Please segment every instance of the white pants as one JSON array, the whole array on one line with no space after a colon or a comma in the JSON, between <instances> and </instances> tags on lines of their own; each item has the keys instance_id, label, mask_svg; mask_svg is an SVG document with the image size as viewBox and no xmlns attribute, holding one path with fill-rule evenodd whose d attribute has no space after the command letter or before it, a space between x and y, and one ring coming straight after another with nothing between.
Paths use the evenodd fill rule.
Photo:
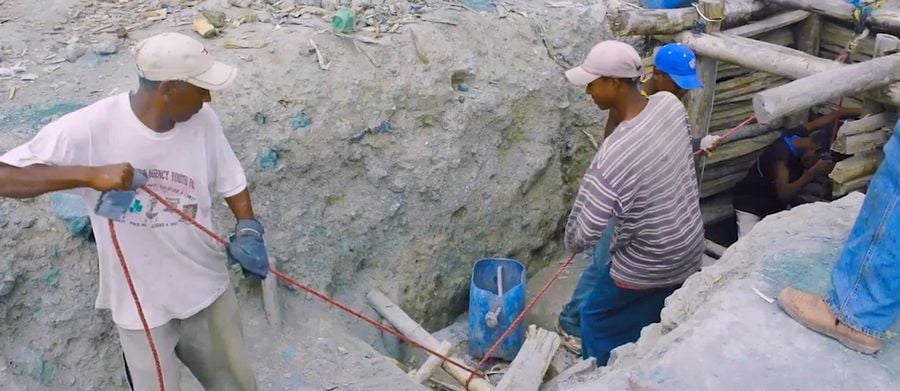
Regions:
<instances>
[{"instance_id":1,"label":"white pants","mask_svg":"<svg viewBox=\"0 0 900 391\"><path fill-rule=\"evenodd\" d=\"M244 344L238 303L233 289L227 289L213 304L190 318L171 321L150 331L159 353L166 391L181 391L178 361L182 361L207 391L255 391L256 387L253 370ZM155 362L144 331L117 328L134 391L160 391Z\"/></svg>"},{"instance_id":2,"label":"white pants","mask_svg":"<svg viewBox=\"0 0 900 391\"><path fill-rule=\"evenodd\" d=\"M759 216L746 212L735 210L736 215L737 219L738 231L738 238L742 238L748 235L752 229L761 219Z\"/></svg>"}]
</instances>

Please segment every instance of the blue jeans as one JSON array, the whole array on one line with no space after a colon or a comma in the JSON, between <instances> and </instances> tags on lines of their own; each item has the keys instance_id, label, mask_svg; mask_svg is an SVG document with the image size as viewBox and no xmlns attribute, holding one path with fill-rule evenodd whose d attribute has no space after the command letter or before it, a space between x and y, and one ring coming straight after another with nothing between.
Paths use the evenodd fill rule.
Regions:
<instances>
[{"instance_id":1,"label":"blue jeans","mask_svg":"<svg viewBox=\"0 0 900 391\"><path fill-rule=\"evenodd\" d=\"M608 266L611 256L611 246L615 231L615 219L610 219L608 224L602 235L600 240L594 247L591 264L585 269L580 277L569 303L564 306L559 318L560 326L566 333L577 337L581 337L581 331L580 327L581 317L581 308L592 288L598 284L604 277L608 278Z\"/></svg>"},{"instance_id":2,"label":"blue jeans","mask_svg":"<svg viewBox=\"0 0 900 391\"><path fill-rule=\"evenodd\" d=\"M604 366L608 361L612 350L627 343L637 341L643 328L649 325L660 321L660 314L666 299L679 287L635 290L618 287L609 274L610 267L608 263L603 270L602 276L587 296L581 308L581 318L582 352L584 358L596 357L598 366Z\"/></svg>"},{"instance_id":3,"label":"blue jeans","mask_svg":"<svg viewBox=\"0 0 900 391\"><path fill-rule=\"evenodd\" d=\"M897 237L900 233L900 121L893 136L885 147L885 158L869 186L864 203L843 251L832 272L833 287L827 296L827 303L838 318L847 325L870 336L883 337L885 333L894 323L900 314L900 242Z\"/></svg>"}]
</instances>

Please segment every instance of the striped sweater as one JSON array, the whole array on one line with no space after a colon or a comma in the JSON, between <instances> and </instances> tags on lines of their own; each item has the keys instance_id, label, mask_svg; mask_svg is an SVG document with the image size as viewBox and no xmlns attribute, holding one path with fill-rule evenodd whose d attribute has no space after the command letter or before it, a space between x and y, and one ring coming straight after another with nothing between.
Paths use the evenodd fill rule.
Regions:
<instances>
[{"instance_id":1,"label":"striped sweater","mask_svg":"<svg viewBox=\"0 0 900 391\"><path fill-rule=\"evenodd\" d=\"M600 238L611 216L619 221L613 244L611 276L621 286L644 289L677 285L699 269L703 250L704 236L691 143L690 127L684 106L673 94L661 92L651 96L645 109L631 120L622 122L604 142L592 161L581 185L566 226L565 241L566 248L573 253L579 253L593 246Z\"/></svg>"}]
</instances>

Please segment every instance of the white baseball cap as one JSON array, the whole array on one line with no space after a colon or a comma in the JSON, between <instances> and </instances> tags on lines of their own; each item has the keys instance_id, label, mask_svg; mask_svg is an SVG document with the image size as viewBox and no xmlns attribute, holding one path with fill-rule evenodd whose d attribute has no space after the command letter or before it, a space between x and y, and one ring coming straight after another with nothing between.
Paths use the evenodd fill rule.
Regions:
<instances>
[{"instance_id":1,"label":"white baseball cap","mask_svg":"<svg viewBox=\"0 0 900 391\"><path fill-rule=\"evenodd\" d=\"M644 72L643 63L641 57L633 47L625 43L613 40L600 42L593 47L582 64L566 72L567 79L572 83L579 86L586 86L593 81L602 77L626 78L636 78L642 76Z\"/></svg>"},{"instance_id":2,"label":"white baseball cap","mask_svg":"<svg viewBox=\"0 0 900 391\"><path fill-rule=\"evenodd\" d=\"M162 33L140 41L133 50L139 74L143 78L153 81L183 81L208 90L220 90L229 86L237 76L237 68L214 60L209 54L202 43L188 36L177 33Z\"/></svg>"}]
</instances>

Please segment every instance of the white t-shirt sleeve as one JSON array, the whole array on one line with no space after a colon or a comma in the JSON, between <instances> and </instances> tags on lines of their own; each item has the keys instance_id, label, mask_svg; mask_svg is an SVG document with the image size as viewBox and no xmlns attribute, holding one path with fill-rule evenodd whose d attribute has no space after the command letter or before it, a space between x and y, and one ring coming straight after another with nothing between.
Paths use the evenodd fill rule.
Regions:
<instances>
[{"instance_id":1,"label":"white t-shirt sleeve","mask_svg":"<svg viewBox=\"0 0 900 391\"><path fill-rule=\"evenodd\" d=\"M211 160L209 163L213 170L211 187L217 195L228 198L238 194L247 188L247 180L243 169L230 144L225 136L221 123L215 113L210 112L213 118L213 124L210 136L211 150L209 155Z\"/></svg>"},{"instance_id":2,"label":"white t-shirt sleeve","mask_svg":"<svg viewBox=\"0 0 900 391\"><path fill-rule=\"evenodd\" d=\"M13 149L0 157L0 162L17 167L24 167L37 164L62 166L79 165L86 165L88 159L90 139L89 133L82 129L78 125L72 126L72 122L77 122L77 118L69 115L47 125L30 141Z\"/></svg>"}]
</instances>

